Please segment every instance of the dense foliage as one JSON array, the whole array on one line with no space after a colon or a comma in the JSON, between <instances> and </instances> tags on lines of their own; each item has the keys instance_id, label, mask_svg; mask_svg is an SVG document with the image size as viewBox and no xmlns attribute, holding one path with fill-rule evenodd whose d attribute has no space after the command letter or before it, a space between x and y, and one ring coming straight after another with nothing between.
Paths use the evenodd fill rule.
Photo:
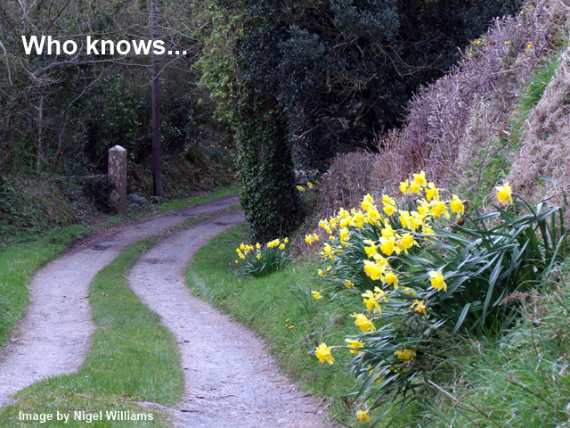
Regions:
<instances>
[{"instance_id":1,"label":"dense foliage","mask_svg":"<svg viewBox=\"0 0 570 428\"><path fill-rule=\"evenodd\" d=\"M241 67L229 67L228 55L237 54L247 63L251 77L272 81L271 92L286 115L290 141L294 146L295 160L306 166L323 166L337 151L371 145L376 135L398 124L408 99L418 86L439 77L456 62L460 47L484 32L493 17L514 12L521 5L519 0L465 2L459 1L335 0L319 2L302 2L290 0L283 2L212 2L207 9L212 25L202 63L206 83L219 91L227 90L228 74L242 73ZM256 31L243 33L235 30L250 19L255 21ZM243 49L233 50L227 36L235 39ZM269 54L273 65L269 70L265 65ZM231 16L220 19L220 10ZM271 34L271 51L266 43Z\"/></svg>"},{"instance_id":2,"label":"dense foliage","mask_svg":"<svg viewBox=\"0 0 570 428\"><path fill-rule=\"evenodd\" d=\"M129 150L130 160L138 165L144 165L150 153L150 117L149 56L87 55L83 49L76 55L26 55L21 37L48 35L59 41L74 40L83 47L87 36L97 39L118 40L145 40L149 38L147 1L119 2L112 0L69 2L54 0L31 2L5 0L0 9L0 106L0 170L5 174L51 173L80 175L106 171L107 149L118 143ZM211 112L208 103L199 103L200 99L207 100L195 86L196 77L191 67L196 57L196 44L189 29L190 3L161 0L158 37L164 41L168 49L187 49L188 57L158 57L162 74L162 131L165 154L179 154L201 139L200 126L210 126Z\"/></svg>"},{"instance_id":3,"label":"dense foliage","mask_svg":"<svg viewBox=\"0 0 570 428\"><path fill-rule=\"evenodd\" d=\"M239 149L238 166L242 179L244 208L259 240L290 233L300 212L294 193L292 167L303 169L323 169L337 152L358 147L372 147L375 136L398 124L405 105L415 88L445 73L457 59L458 47L485 31L492 17L514 11L520 4L519 0L483 2L437 1L433 2L385 0L368 1L336 0L317 2L286 1L282 2L245 0L237 2L212 1L196 5L196 27L204 29L197 36L202 42L202 54L198 64L203 84L208 87L217 103L219 117L232 123ZM275 207L275 195L279 195L280 203ZM271 155L265 156L264 145Z\"/></svg>"},{"instance_id":4,"label":"dense foliage","mask_svg":"<svg viewBox=\"0 0 570 428\"><path fill-rule=\"evenodd\" d=\"M446 358L445 351L453 334L463 330L475 334L495 335L510 327L517 314L518 305L526 294L540 286L560 258L563 239L562 215L560 208L541 203L534 207L514 196L508 183L497 187L495 209L483 214L466 212L465 203L456 195L448 195L427 179L424 172L400 184L402 196L399 200L383 194L381 206L371 195L366 195L359 209L342 210L334 217L321 221L320 225L327 237L321 251L323 266L319 274L330 284L326 292L333 300L337 293L361 293L365 312L352 314L358 333L346 339L346 347L354 354L353 371L360 383L360 391L362 402L375 407L389 397L399 398L429 382L431 374ZM333 348L321 343L314 353L321 362L334 363ZM321 240L317 233L306 237L308 245Z\"/></svg>"}]
</instances>

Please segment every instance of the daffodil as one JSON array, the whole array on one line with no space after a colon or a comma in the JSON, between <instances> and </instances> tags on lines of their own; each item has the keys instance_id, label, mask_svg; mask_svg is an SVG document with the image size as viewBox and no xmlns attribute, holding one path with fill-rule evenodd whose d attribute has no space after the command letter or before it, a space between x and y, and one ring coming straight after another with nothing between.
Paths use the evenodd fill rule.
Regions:
<instances>
[{"instance_id":1,"label":"daffodil","mask_svg":"<svg viewBox=\"0 0 570 428\"><path fill-rule=\"evenodd\" d=\"M305 187L301 185L297 185L296 187L297 191L301 192L305 192Z\"/></svg>"},{"instance_id":2,"label":"daffodil","mask_svg":"<svg viewBox=\"0 0 570 428\"><path fill-rule=\"evenodd\" d=\"M348 228L341 228L339 231L339 238L342 244L343 242L343 244L347 243L350 238L350 232Z\"/></svg>"},{"instance_id":3,"label":"daffodil","mask_svg":"<svg viewBox=\"0 0 570 428\"><path fill-rule=\"evenodd\" d=\"M417 173L413 175L413 183L420 187L424 187L427 186L428 182L427 184L426 173L423 171L419 172L421 173Z\"/></svg>"},{"instance_id":4,"label":"daffodil","mask_svg":"<svg viewBox=\"0 0 570 428\"><path fill-rule=\"evenodd\" d=\"M430 204L425 199L421 199L423 200L418 201L417 208L416 206L417 211L421 216L425 218L429 216L430 216Z\"/></svg>"},{"instance_id":5,"label":"daffodil","mask_svg":"<svg viewBox=\"0 0 570 428\"><path fill-rule=\"evenodd\" d=\"M392 271L388 271L385 275L384 277L384 281L386 284L394 287L397 288L399 283L399 279L397 275Z\"/></svg>"},{"instance_id":6,"label":"daffodil","mask_svg":"<svg viewBox=\"0 0 570 428\"><path fill-rule=\"evenodd\" d=\"M416 182L414 181L412 181L409 186L408 194L418 194L421 192L422 186Z\"/></svg>"},{"instance_id":7,"label":"daffodil","mask_svg":"<svg viewBox=\"0 0 570 428\"><path fill-rule=\"evenodd\" d=\"M328 221L323 219L319 221L319 227L324 230L328 235L332 234L332 229Z\"/></svg>"},{"instance_id":8,"label":"daffodil","mask_svg":"<svg viewBox=\"0 0 570 428\"><path fill-rule=\"evenodd\" d=\"M411 231L416 231L421 225L415 217L408 211L400 211L400 215L399 220L402 227Z\"/></svg>"},{"instance_id":9,"label":"daffodil","mask_svg":"<svg viewBox=\"0 0 570 428\"><path fill-rule=\"evenodd\" d=\"M465 207L463 202L458 196L454 194L451 199L449 203L449 207L452 213L458 216L459 217L463 216L465 212Z\"/></svg>"},{"instance_id":10,"label":"daffodil","mask_svg":"<svg viewBox=\"0 0 570 428\"><path fill-rule=\"evenodd\" d=\"M443 201L437 200L433 200L430 204L431 209L430 210L431 214L437 219L442 217L449 218L449 212L446 203Z\"/></svg>"},{"instance_id":11,"label":"daffodil","mask_svg":"<svg viewBox=\"0 0 570 428\"><path fill-rule=\"evenodd\" d=\"M381 312L381 307L372 290L367 290L366 292L362 294L363 299L363 303L366 308L368 312L375 312L378 314L382 313Z\"/></svg>"},{"instance_id":12,"label":"daffodil","mask_svg":"<svg viewBox=\"0 0 570 428\"><path fill-rule=\"evenodd\" d=\"M345 280L344 280L343 284L345 288L350 289L354 288L354 284L351 280L347 279Z\"/></svg>"},{"instance_id":13,"label":"daffodil","mask_svg":"<svg viewBox=\"0 0 570 428\"><path fill-rule=\"evenodd\" d=\"M512 189L509 183L505 183L505 184L496 187L496 198L500 205L507 206L513 203L512 193Z\"/></svg>"},{"instance_id":14,"label":"daffodil","mask_svg":"<svg viewBox=\"0 0 570 428\"><path fill-rule=\"evenodd\" d=\"M427 201L437 200L440 197L439 190L435 185L433 182L430 182L425 190L425 194Z\"/></svg>"},{"instance_id":15,"label":"daffodil","mask_svg":"<svg viewBox=\"0 0 570 428\"><path fill-rule=\"evenodd\" d=\"M430 280L431 284L431 288L432 288L438 291L447 291L447 286L444 275L441 271L431 271L428 273Z\"/></svg>"},{"instance_id":16,"label":"daffodil","mask_svg":"<svg viewBox=\"0 0 570 428\"><path fill-rule=\"evenodd\" d=\"M410 184L408 180L404 180L406 181L402 181L399 186L399 189L402 194L407 195L409 192Z\"/></svg>"},{"instance_id":17,"label":"daffodil","mask_svg":"<svg viewBox=\"0 0 570 428\"><path fill-rule=\"evenodd\" d=\"M335 253L333 248L330 244L326 243L323 247L321 253L321 255L324 260L329 259L334 259L334 255Z\"/></svg>"},{"instance_id":18,"label":"daffodil","mask_svg":"<svg viewBox=\"0 0 570 428\"><path fill-rule=\"evenodd\" d=\"M402 252L406 252L411 249L414 245L418 245L413 235L409 233L404 233L397 242L398 247Z\"/></svg>"},{"instance_id":19,"label":"daffodil","mask_svg":"<svg viewBox=\"0 0 570 428\"><path fill-rule=\"evenodd\" d=\"M330 365L333 365L335 361L334 357L332 353L332 348L328 346L324 343L321 343L315 350L315 355L321 364L326 363Z\"/></svg>"},{"instance_id":20,"label":"daffodil","mask_svg":"<svg viewBox=\"0 0 570 428\"><path fill-rule=\"evenodd\" d=\"M396 201L393 198L386 194L382 195L382 201L383 205L396 205Z\"/></svg>"},{"instance_id":21,"label":"daffodil","mask_svg":"<svg viewBox=\"0 0 570 428\"><path fill-rule=\"evenodd\" d=\"M364 211L368 211L376 208L375 205L374 197L372 195L368 194L366 195L365 195L361 203L361 207Z\"/></svg>"},{"instance_id":22,"label":"daffodil","mask_svg":"<svg viewBox=\"0 0 570 428\"><path fill-rule=\"evenodd\" d=\"M359 330L364 333L374 331L376 330L374 323L365 315L363 314L353 314L352 316L354 319L354 323Z\"/></svg>"},{"instance_id":23,"label":"daffodil","mask_svg":"<svg viewBox=\"0 0 570 428\"><path fill-rule=\"evenodd\" d=\"M391 256L395 252L399 252L399 248L397 246L396 241L394 237L388 239L384 238L380 238L380 249L383 254L387 256Z\"/></svg>"},{"instance_id":24,"label":"daffodil","mask_svg":"<svg viewBox=\"0 0 570 428\"><path fill-rule=\"evenodd\" d=\"M384 213L389 217L393 215L397 212L397 207L394 205L384 205L383 210Z\"/></svg>"},{"instance_id":25,"label":"daffodil","mask_svg":"<svg viewBox=\"0 0 570 428\"><path fill-rule=\"evenodd\" d=\"M411 309L418 314L423 315L427 314L427 306L424 300L414 300L411 306Z\"/></svg>"},{"instance_id":26,"label":"daffodil","mask_svg":"<svg viewBox=\"0 0 570 428\"><path fill-rule=\"evenodd\" d=\"M382 238L387 239L389 239L395 237L395 232L392 227L388 224L381 230L381 234Z\"/></svg>"},{"instance_id":27,"label":"daffodil","mask_svg":"<svg viewBox=\"0 0 570 428\"><path fill-rule=\"evenodd\" d=\"M307 234L305 237L305 242L307 245L311 245L314 243L319 242L320 238L318 237L320 236L315 233L311 234Z\"/></svg>"},{"instance_id":28,"label":"daffodil","mask_svg":"<svg viewBox=\"0 0 570 428\"><path fill-rule=\"evenodd\" d=\"M370 416L368 411L364 409L359 409L356 413L356 418L357 422L361 423L365 423L370 421Z\"/></svg>"},{"instance_id":29,"label":"daffodil","mask_svg":"<svg viewBox=\"0 0 570 428\"><path fill-rule=\"evenodd\" d=\"M358 354L364 346L364 343L361 341L353 339L345 339L346 345L347 343L347 348L349 349L352 354Z\"/></svg>"},{"instance_id":30,"label":"daffodil","mask_svg":"<svg viewBox=\"0 0 570 428\"><path fill-rule=\"evenodd\" d=\"M280 239L276 239L271 241L266 244L267 248L272 249L280 246L281 244L281 243Z\"/></svg>"},{"instance_id":31,"label":"daffodil","mask_svg":"<svg viewBox=\"0 0 570 428\"><path fill-rule=\"evenodd\" d=\"M408 348L403 348L405 349L398 350L394 352L394 355L401 361L405 362L414 360L416 357L416 351Z\"/></svg>"},{"instance_id":32,"label":"daffodil","mask_svg":"<svg viewBox=\"0 0 570 428\"><path fill-rule=\"evenodd\" d=\"M374 225L378 224L381 219L382 221L382 216L376 208L366 210L366 221L370 224Z\"/></svg>"},{"instance_id":33,"label":"daffodil","mask_svg":"<svg viewBox=\"0 0 570 428\"><path fill-rule=\"evenodd\" d=\"M359 229L363 228L367 220L367 218L362 211L356 211L352 217L352 225L357 228Z\"/></svg>"},{"instance_id":34,"label":"daffodil","mask_svg":"<svg viewBox=\"0 0 570 428\"><path fill-rule=\"evenodd\" d=\"M431 226L427 224L423 224L422 227L421 231L423 235L429 236L434 235L434 231L432 227Z\"/></svg>"},{"instance_id":35,"label":"daffodil","mask_svg":"<svg viewBox=\"0 0 570 428\"><path fill-rule=\"evenodd\" d=\"M312 291L311 294L312 298L317 301L322 299L323 298L322 294L318 291Z\"/></svg>"},{"instance_id":36,"label":"daffodil","mask_svg":"<svg viewBox=\"0 0 570 428\"><path fill-rule=\"evenodd\" d=\"M375 261L365 260L364 263L364 271L367 276L374 281L376 281L380 280L385 269L386 268L379 263Z\"/></svg>"},{"instance_id":37,"label":"daffodil","mask_svg":"<svg viewBox=\"0 0 570 428\"><path fill-rule=\"evenodd\" d=\"M377 251L377 247L376 245L372 243L371 245L368 245L364 247L364 251L367 256L367 257L372 258L378 253Z\"/></svg>"}]
</instances>

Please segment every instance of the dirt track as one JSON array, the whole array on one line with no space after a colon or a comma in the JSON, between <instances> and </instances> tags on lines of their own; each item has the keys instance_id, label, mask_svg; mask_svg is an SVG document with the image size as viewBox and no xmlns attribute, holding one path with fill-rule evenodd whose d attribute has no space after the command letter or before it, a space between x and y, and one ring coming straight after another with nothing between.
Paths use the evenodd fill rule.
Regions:
<instances>
[{"instance_id":1,"label":"dirt track","mask_svg":"<svg viewBox=\"0 0 570 428\"><path fill-rule=\"evenodd\" d=\"M179 427L205 428L288 427L303 428L330 427L313 399L302 394L282 375L266 351L263 342L245 328L191 295L184 281L185 270L193 254L211 238L230 226L243 221L241 213L219 217L168 238L145 254L131 272L129 280L132 289L150 309L159 314L163 322L175 335L180 350L185 376L185 397L178 407L169 412L174 424Z\"/></svg>"},{"instance_id":2,"label":"dirt track","mask_svg":"<svg viewBox=\"0 0 570 428\"><path fill-rule=\"evenodd\" d=\"M210 203L162 215L149 220L114 228L111 232L88 239L42 269L35 275L30 287L30 304L26 316L18 326L7 345L0 350L0 407L10 403L12 394L36 382L49 377L74 372L81 366L88 351L90 337L94 330L88 298L90 284L96 274L109 263L127 246L137 241L159 234L192 218L202 214L214 213L239 203L236 198L226 198Z\"/></svg>"}]
</instances>

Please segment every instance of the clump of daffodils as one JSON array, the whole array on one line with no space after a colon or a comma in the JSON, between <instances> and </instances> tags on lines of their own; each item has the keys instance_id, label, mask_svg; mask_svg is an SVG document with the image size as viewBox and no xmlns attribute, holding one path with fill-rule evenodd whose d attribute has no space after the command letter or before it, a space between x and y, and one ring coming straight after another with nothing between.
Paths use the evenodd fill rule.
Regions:
<instances>
[{"instance_id":1,"label":"clump of daffodils","mask_svg":"<svg viewBox=\"0 0 570 428\"><path fill-rule=\"evenodd\" d=\"M245 276L249 275L259 277L275 272L285 266L289 261L289 254L288 249L289 241L288 237L283 239L276 239L264 244L258 243L254 244L246 243L242 243L235 250L236 256L235 263L238 274Z\"/></svg>"},{"instance_id":2,"label":"clump of daffodils","mask_svg":"<svg viewBox=\"0 0 570 428\"><path fill-rule=\"evenodd\" d=\"M322 265L318 272L323 282L338 292L351 293L359 300L362 310L349 315L354 323L354 333L338 346L319 345L313 353L321 363L334 364L332 350L343 348L353 356L353 372L365 387L361 388L364 403L391 392L395 394L415 387L425 376L420 375L424 367L432 367L428 361L443 328L456 333L461 328L472 332L493 331L504 327L503 321L512 316L513 309L501 304L503 295L537 284L558 256L560 233L556 231L561 209L540 204L534 209L525 203L520 206L528 211L517 216L513 207L515 199L509 183L503 183L495 188L496 211L481 214L468 212L465 201L459 196L439 187L422 171L412 175L399 184L399 194L365 195L358 207L339 210L334 216L319 220L319 232L306 235L305 244L318 247ZM368 411L360 410L356 417L360 422L368 420ZM312 295L316 301L321 296L319 292Z\"/></svg>"}]
</instances>

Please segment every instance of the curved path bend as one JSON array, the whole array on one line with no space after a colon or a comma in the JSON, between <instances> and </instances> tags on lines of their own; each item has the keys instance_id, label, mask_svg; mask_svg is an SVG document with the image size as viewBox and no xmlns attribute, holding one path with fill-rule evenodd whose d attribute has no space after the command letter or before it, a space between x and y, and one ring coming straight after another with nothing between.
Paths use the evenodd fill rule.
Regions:
<instances>
[{"instance_id":1,"label":"curved path bend","mask_svg":"<svg viewBox=\"0 0 570 428\"><path fill-rule=\"evenodd\" d=\"M34 277L30 287L30 304L26 316L18 326L7 345L0 349L0 407L10 403L12 394L38 381L58 375L70 373L79 369L88 351L90 337L94 330L88 298L90 284L97 273L108 264L127 246L137 241L157 235L198 215L213 213L230 207L238 203L237 198L230 197L218 200L214 202L169 213L145 221L114 228L112 232L88 239L39 271Z\"/></svg>"},{"instance_id":2,"label":"curved path bend","mask_svg":"<svg viewBox=\"0 0 570 428\"><path fill-rule=\"evenodd\" d=\"M326 412L310 397L299 392L280 372L264 348L264 343L250 331L192 295L185 284L185 270L193 254L210 239L232 225L243 221L242 214L228 214L209 221L167 238L140 258L129 274L129 283L132 289L147 306L161 317L162 321L173 333L177 340L185 375L185 397L176 409L166 409L174 425L183 428L252 428L256 427L321 428L334 426L326 420Z\"/></svg>"}]
</instances>

